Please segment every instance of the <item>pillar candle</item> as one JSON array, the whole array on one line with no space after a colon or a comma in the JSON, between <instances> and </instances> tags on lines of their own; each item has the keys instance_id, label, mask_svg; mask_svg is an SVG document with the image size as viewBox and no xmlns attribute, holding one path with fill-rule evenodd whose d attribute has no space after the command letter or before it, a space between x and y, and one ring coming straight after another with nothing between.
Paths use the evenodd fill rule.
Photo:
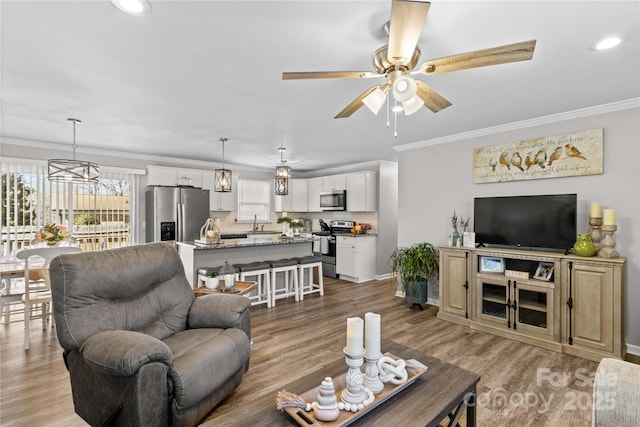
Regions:
<instances>
[{"instance_id":1,"label":"pillar candle","mask_svg":"<svg viewBox=\"0 0 640 427\"><path fill-rule=\"evenodd\" d=\"M363 343L364 323L362 319L358 317L354 317L350 318L347 318L347 342L346 349L347 353L357 355L362 354L363 347Z\"/></svg>"},{"instance_id":2,"label":"pillar candle","mask_svg":"<svg viewBox=\"0 0 640 427\"><path fill-rule=\"evenodd\" d=\"M601 206L600 203L595 202L590 204L590 217L593 218L601 218L602 216Z\"/></svg>"},{"instance_id":3,"label":"pillar candle","mask_svg":"<svg viewBox=\"0 0 640 427\"><path fill-rule=\"evenodd\" d=\"M604 212L604 225L616 225L616 214L614 210L612 209L605 209Z\"/></svg>"},{"instance_id":4,"label":"pillar candle","mask_svg":"<svg viewBox=\"0 0 640 427\"><path fill-rule=\"evenodd\" d=\"M380 316L379 314L367 312L365 315L365 350L367 357L377 357L380 353Z\"/></svg>"}]
</instances>

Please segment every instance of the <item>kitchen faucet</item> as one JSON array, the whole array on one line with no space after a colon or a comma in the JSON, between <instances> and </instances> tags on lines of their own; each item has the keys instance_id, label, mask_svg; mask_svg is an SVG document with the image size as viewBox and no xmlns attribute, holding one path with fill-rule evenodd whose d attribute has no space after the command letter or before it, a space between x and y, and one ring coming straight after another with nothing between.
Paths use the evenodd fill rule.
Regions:
<instances>
[{"instance_id":1,"label":"kitchen faucet","mask_svg":"<svg viewBox=\"0 0 640 427\"><path fill-rule=\"evenodd\" d=\"M257 220L257 215L258 214L254 215L254 219L252 228L252 232L253 230L254 232L260 230L258 229Z\"/></svg>"}]
</instances>

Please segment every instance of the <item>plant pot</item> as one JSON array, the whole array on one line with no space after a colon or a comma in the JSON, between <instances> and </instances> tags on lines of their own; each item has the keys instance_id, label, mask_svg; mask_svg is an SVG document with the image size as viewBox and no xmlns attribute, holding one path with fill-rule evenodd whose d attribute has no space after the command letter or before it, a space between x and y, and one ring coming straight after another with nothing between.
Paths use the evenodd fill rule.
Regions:
<instances>
[{"instance_id":1,"label":"plant pot","mask_svg":"<svg viewBox=\"0 0 640 427\"><path fill-rule=\"evenodd\" d=\"M206 280L205 285L207 289L214 290L218 288L219 284L219 278L217 277L208 277Z\"/></svg>"},{"instance_id":2,"label":"plant pot","mask_svg":"<svg viewBox=\"0 0 640 427\"><path fill-rule=\"evenodd\" d=\"M427 302L428 295L428 281L423 281L411 282L407 283L405 294L406 301L410 304L423 304Z\"/></svg>"}]
</instances>

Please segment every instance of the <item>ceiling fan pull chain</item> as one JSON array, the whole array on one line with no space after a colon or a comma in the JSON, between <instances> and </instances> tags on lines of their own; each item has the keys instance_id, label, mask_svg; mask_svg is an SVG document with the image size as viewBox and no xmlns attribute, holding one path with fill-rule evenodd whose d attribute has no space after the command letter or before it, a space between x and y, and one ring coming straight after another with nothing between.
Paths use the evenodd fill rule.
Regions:
<instances>
[{"instance_id":1,"label":"ceiling fan pull chain","mask_svg":"<svg viewBox=\"0 0 640 427\"><path fill-rule=\"evenodd\" d=\"M388 91L386 95L387 113L387 118L386 127L389 128L390 128L390 106L389 97L389 93Z\"/></svg>"},{"instance_id":2,"label":"ceiling fan pull chain","mask_svg":"<svg viewBox=\"0 0 640 427\"><path fill-rule=\"evenodd\" d=\"M394 108L394 138L397 138L398 134L397 133L397 108ZM396 107L397 105L397 101L395 101Z\"/></svg>"}]
</instances>

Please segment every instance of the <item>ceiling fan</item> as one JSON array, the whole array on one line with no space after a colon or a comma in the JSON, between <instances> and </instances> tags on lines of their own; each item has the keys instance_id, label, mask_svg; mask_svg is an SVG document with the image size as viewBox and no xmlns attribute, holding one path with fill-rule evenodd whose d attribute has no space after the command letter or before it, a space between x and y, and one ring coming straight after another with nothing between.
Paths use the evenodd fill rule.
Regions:
<instances>
[{"instance_id":1,"label":"ceiling fan","mask_svg":"<svg viewBox=\"0 0 640 427\"><path fill-rule=\"evenodd\" d=\"M435 113L450 106L452 103L420 80L412 78L412 74L421 73L427 75L500 64L528 60L532 58L536 42L533 40L424 61L415 72L421 52L417 45L431 2L416 0L392 0L391 15L389 26L389 42L375 51L372 57L372 64L375 71L283 72L282 80L334 78L367 78L386 77L386 82L368 89L336 115L335 119L349 117L360 108L365 105L377 114L387 98L390 89L393 93L395 100L401 104L407 116L419 110L423 105Z\"/></svg>"}]
</instances>

